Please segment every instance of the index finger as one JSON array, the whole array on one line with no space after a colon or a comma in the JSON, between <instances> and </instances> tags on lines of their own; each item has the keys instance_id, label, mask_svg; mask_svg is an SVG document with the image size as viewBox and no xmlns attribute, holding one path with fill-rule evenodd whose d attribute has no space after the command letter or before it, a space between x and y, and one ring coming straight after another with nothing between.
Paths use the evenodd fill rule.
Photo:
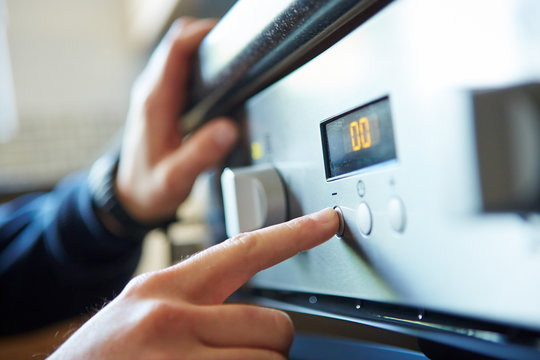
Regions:
<instances>
[{"instance_id":1,"label":"index finger","mask_svg":"<svg viewBox=\"0 0 540 360\"><path fill-rule=\"evenodd\" d=\"M254 275L258 272L274 265L295 255L300 252L314 247L331 238L338 231L339 219L335 210L328 208L315 213L298 218L291 221L252 232L240 234L208 249L184 261L171 269L179 275L182 280L181 288L182 296L191 301L200 304L217 304L221 303Z\"/></svg>"}]
</instances>

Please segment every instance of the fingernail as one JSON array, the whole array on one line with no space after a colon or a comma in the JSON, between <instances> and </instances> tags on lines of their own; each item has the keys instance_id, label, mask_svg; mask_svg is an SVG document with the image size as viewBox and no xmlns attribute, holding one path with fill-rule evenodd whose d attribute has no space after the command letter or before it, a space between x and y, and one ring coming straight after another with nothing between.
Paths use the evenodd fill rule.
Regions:
<instances>
[{"instance_id":1,"label":"fingernail","mask_svg":"<svg viewBox=\"0 0 540 360\"><path fill-rule=\"evenodd\" d=\"M238 131L237 126L233 123L229 121L218 122L215 126L214 133L216 143L220 146L224 148L229 148L237 141L238 137Z\"/></svg>"}]
</instances>

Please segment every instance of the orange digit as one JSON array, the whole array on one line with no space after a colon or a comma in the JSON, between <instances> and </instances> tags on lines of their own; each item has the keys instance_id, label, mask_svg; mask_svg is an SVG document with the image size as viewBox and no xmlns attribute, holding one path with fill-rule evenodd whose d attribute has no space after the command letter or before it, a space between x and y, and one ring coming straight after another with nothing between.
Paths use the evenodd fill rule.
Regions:
<instances>
[{"instance_id":1,"label":"orange digit","mask_svg":"<svg viewBox=\"0 0 540 360\"><path fill-rule=\"evenodd\" d=\"M361 141L359 131L359 124L355 121L354 121L350 123L350 131L351 143L353 151L357 151L361 149Z\"/></svg>"},{"instance_id":2,"label":"orange digit","mask_svg":"<svg viewBox=\"0 0 540 360\"><path fill-rule=\"evenodd\" d=\"M361 139L361 144L363 148L368 148L372 146L371 136L368 118L367 117L363 117L359 120Z\"/></svg>"}]
</instances>

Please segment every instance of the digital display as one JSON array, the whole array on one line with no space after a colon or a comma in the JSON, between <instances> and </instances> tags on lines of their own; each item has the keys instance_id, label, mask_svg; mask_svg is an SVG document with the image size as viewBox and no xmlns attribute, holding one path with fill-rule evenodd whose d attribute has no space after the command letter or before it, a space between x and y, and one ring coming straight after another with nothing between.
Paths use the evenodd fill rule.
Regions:
<instances>
[{"instance_id":1,"label":"digital display","mask_svg":"<svg viewBox=\"0 0 540 360\"><path fill-rule=\"evenodd\" d=\"M386 97L356 109L328 120L321 123L321 130L325 161L326 175L327 179L332 179L377 164L391 160L396 159L396 154L389 99Z\"/></svg>"}]
</instances>

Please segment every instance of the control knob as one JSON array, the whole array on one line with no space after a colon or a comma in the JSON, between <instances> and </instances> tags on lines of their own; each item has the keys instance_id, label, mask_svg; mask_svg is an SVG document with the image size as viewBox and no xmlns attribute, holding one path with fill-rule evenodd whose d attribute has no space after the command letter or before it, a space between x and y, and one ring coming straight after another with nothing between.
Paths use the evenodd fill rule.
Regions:
<instances>
[{"instance_id":1,"label":"control knob","mask_svg":"<svg viewBox=\"0 0 540 360\"><path fill-rule=\"evenodd\" d=\"M223 171L221 178L225 217L226 232L229 237L236 235L240 233L253 230L285 221L287 212L286 207L286 199L284 187L281 177L275 168L268 164L264 164L233 169L227 168Z\"/></svg>"}]
</instances>

